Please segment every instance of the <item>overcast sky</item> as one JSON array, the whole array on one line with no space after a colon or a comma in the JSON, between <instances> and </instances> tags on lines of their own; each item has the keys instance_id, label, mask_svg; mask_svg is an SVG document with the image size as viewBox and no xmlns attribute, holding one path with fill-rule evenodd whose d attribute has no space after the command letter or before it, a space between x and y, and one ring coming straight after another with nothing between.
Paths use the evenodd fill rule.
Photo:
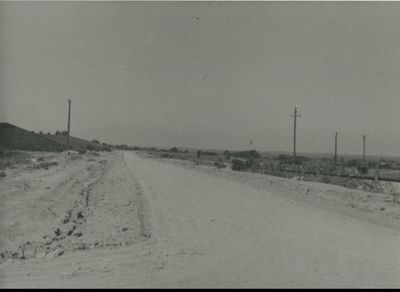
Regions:
<instances>
[{"instance_id":1,"label":"overcast sky","mask_svg":"<svg viewBox=\"0 0 400 292\"><path fill-rule=\"evenodd\" d=\"M0 7L0 121L9 122L30 130L56 131L67 129L67 99L72 98L71 135L115 144L123 143L142 146L175 146L203 148L273 150L292 151L293 136L292 108L297 105L302 116L298 119L298 152L333 152L334 131L339 131L339 153L361 154L363 133L367 135L367 154L382 155L400 155L400 3L253 2L188 2L146 3L140 2L98 3L57 2L15 3L1 2Z\"/></svg>"}]
</instances>

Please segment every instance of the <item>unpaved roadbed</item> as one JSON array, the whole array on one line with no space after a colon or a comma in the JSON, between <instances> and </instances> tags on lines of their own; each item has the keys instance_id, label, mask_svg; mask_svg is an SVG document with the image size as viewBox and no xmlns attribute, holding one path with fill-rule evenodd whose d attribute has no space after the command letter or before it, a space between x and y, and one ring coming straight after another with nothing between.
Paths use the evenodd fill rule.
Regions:
<instances>
[{"instance_id":1,"label":"unpaved roadbed","mask_svg":"<svg viewBox=\"0 0 400 292\"><path fill-rule=\"evenodd\" d=\"M178 164L141 157L134 152L112 153L106 172L102 173L100 166L95 168L100 172L93 179L98 179L89 192L89 206L84 215L85 221L71 233L82 232L80 237L70 236L58 241L67 247L72 247L71 241L86 238L85 243L93 243L93 239L105 238L111 245L74 251L67 249L63 255L55 258L34 258L23 260L8 260L0 265L0 283L2 287L398 287L400 283L400 234L396 231L320 208L316 208L290 197L296 193L300 196L313 196L302 193L301 189L290 189L274 184L251 184L246 180L235 178L235 174L219 174L211 169L191 169ZM112 246L113 239L120 240L131 227L135 237L128 237L134 244ZM128 226L128 230L122 231L122 226ZM79 192L73 196L81 197ZM58 222L55 226L64 226Z\"/></svg>"},{"instance_id":2,"label":"unpaved roadbed","mask_svg":"<svg viewBox=\"0 0 400 292\"><path fill-rule=\"evenodd\" d=\"M245 184L255 188L261 191L268 191L286 199L291 200L303 205L336 213L380 225L384 227L390 228L396 231L400 231L400 205L393 195L351 189L335 185L289 179L256 173L234 171L228 168L220 169L216 167L200 165L190 161L174 159L165 159L152 157L150 158L161 162L180 166L189 170L201 172L216 177ZM145 153L138 153L143 157L150 157Z\"/></svg>"}]
</instances>

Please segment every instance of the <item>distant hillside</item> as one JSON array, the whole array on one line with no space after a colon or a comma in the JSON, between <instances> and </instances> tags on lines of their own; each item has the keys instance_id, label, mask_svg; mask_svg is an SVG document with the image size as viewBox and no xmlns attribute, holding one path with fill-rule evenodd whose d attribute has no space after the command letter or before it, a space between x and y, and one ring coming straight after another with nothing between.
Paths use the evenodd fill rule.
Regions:
<instances>
[{"instance_id":1,"label":"distant hillside","mask_svg":"<svg viewBox=\"0 0 400 292\"><path fill-rule=\"evenodd\" d=\"M56 135L39 133L29 131L9 123L0 123L0 146L7 149L38 151L62 151L66 149L66 145L67 137L65 133L61 133ZM87 140L71 136L70 137L70 147L76 150L80 149L99 150L108 150L111 148L107 145L101 144L94 141L91 142Z\"/></svg>"},{"instance_id":2,"label":"distant hillside","mask_svg":"<svg viewBox=\"0 0 400 292\"><path fill-rule=\"evenodd\" d=\"M76 148L86 148L89 144L95 144L91 142L83 139L70 136L70 144L73 149ZM66 145L67 137L66 135L62 135L42 134L38 134L41 136L45 138L60 144Z\"/></svg>"},{"instance_id":3,"label":"distant hillside","mask_svg":"<svg viewBox=\"0 0 400 292\"><path fill-rule=\"evenodd\" d=\"M85 149L98 150L105 151L103 150L108 150L111 148L107 145L102 144L92 141L93 142L90 141L75 137L71 136L70 137L70 145L71 149ZM64 134L55 135L49 134L39 134L43 137L57 143L66 145L67 140L67 136Z\"/></svg>"},{"instance_id":4,"label":"distant hillside","mask_svg":"<svg viewBox=\"0 0 400 292\"><path fill-rule=\"evenodd\" d=\"M42 136L26 130L9 123L0 123L0 146L6 149L18 150L39 151L61 151L66 147L62 144L48 139Z\"/></svg>"}]
</instances>

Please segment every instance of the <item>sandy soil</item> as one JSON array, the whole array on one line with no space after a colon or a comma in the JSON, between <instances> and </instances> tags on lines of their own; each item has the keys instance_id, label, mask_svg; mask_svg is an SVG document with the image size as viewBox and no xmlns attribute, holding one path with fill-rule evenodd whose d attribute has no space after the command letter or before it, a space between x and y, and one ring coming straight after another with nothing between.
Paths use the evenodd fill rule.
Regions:
<instances>
[{"instance_id":1,"label":"sandy soil","mask_svg":"<svg viewBox=\"0 0 400 292\"><path fill-rule=\"evenodd\" d=\"M284 178L257 173L232 171L229 167L225 168L220 168L203 165L199 165L192 161L173 159L163 159L148 155L147 153L139 153L143 157L150 157L162 163L167 163L176 165L228 180L243 183L259 190L267 190L291 201L324 210L337 213L384 226L400 232L400 205L398 195L360 190L348 188L337 185L291 179ZM388 184L388 187L397 187L395 183L379 182L382 184Z\"/></svg>"},{"instance_id":2,"label":"sandy soil","mask_svg":"<svg viewBox=\"0 0 400 292\"><path fill-rule=\"evenodd\" d=\"M138 191L136 186L132 183L129 171L126 166L121 154L103 154L99 156L86 155L75 159L63 154L51 159L57 161L58 165L45 169L32 169L29 164L8 174L8 178L2 180L0 184L1 200L0 212L1 216L0 227L0 258L1 262L9 262L15 260L24 260L34 258L51 258L60 256L71 251L105 247L127 245L140 241L142 234L139 217L140 207L138 197L134 195Z\"/></svg>"},{"instance_id":3,"label":"sandy soil","mask_svg":"<svg viewBox=\"0 0 400 292\"><path fill-rule=\"evenodd\" d=\"M0 286L5 287L398 287L400 280L400 234L397 230L397 205L373 194L369 203L362 200L371 193L333 186L217 169L179 161L144 158L132 152L116 152L92 158L85 157L72 161L67 158L48 170L24 170L0 180L1 220L1 250L4 261L0 265ZM372 206L386 203L385 209L362 209L363 202Z\"/></svg>"}]
</instances>

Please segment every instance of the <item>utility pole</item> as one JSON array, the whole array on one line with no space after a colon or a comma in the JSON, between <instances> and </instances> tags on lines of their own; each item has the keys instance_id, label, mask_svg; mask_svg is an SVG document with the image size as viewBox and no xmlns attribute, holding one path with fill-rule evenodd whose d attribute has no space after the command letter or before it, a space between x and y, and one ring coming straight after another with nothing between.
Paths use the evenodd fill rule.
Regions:
<instances>
[{"instance_id":1,"label":"utility pole","mask_svg":"<svg viewBox=\"0 0 400 292\"><path fill-rule=\"evenodd\" d=\"M67 151L70 147L70 123L71 107L71 101L69 98L68 103L68 117L67 134Z\"/></svg>"},{"instance_id":2,"label":"utility pole","mask_svg":"<svg viewBox=\"0 0 400 292\"><path fill-rule=\"evenodd\" d=\"M334 164L336 167L337 163L337 141L338 133L336 130L335 135L335 141L334 156Z\"/></svg>"},{"instance_id":3,"label":"utility pole","mask_svg":"<svg viewBox=\"0 0 400 292\"><path fill-rule=\"evenodd\" d=\"M294 109L294 113L295 114L291 115L294 119L294 137L293 141L294 143L293 150L293 154L294 164L296 164L296 123L297 117L300 117L301 115L297 113L297 107L296 105Z\"/></svg>"},{"instance_id":4,"label":"utility pole","mask_svg":"<svg viewBox=\"0 0 400 292\"><path fill-rule=\"evenodd\" d=\"M365 156L366 142L366 135L361 136L363 137L363 160L365 163Z\"/></svg>"}]
</instances>

